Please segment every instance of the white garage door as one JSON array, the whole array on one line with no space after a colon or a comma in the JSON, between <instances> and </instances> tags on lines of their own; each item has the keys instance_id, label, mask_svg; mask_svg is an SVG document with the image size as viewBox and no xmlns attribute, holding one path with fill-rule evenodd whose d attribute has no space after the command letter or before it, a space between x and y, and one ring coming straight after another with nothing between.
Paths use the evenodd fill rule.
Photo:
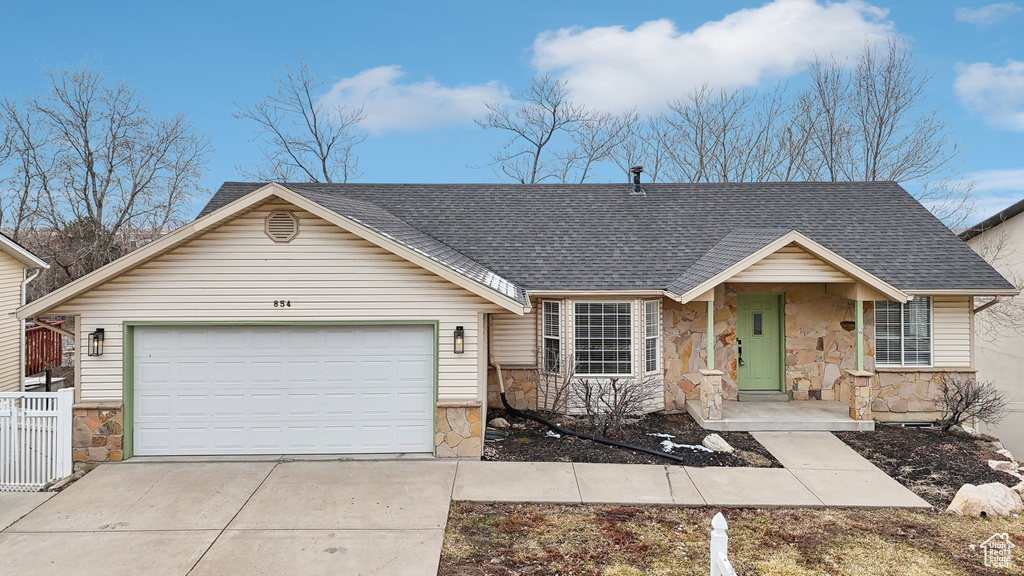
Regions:
<instances>
[{"instance_id":1,"label":"white garage door","mask_svg":"<svg viewBox=\"0 0 1024 576\"><path fill-rule=\"evenodd\" d=\"M320 454L408 452L432 452L433 443L434 381L434 332L431 326L142 326L134 328L134 454L141 455Z\"/></svg>"}]
</instances>

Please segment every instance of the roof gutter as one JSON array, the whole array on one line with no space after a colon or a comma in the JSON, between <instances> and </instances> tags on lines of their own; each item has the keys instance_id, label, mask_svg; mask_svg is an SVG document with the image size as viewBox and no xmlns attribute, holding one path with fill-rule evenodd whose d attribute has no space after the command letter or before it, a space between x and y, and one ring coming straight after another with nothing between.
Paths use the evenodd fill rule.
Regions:
<instances>
[{"instance_id":1,"label":"roof gutter","mask_svg":"<svg viewBox=\"0 0 1024 576\"><path fill-rule=\"evenodd\" d=\"M1019 295L1022 290L1016 289L990 290L991 289L968 289L956 290L934 289L917 290L909 289L905 291L909 294L919 296L969 296L973 297L980 296L1001 296L1010 297Z\"/></svg>"}]
</instances>

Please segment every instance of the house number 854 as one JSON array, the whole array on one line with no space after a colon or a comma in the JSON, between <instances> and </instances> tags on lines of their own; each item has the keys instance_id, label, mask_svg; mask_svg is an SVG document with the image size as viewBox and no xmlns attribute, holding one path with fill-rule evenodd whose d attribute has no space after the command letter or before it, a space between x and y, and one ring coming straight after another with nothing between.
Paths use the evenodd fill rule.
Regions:
<instances>
[{"instance_id":1,"label":"house number 854","mask_svg":"<svg viewBox=\"0 0 1024 576\"><path fill-rule=\"evenodd\" d=\"M273 306L277 308L290 307L291 307L291 301L289 300L274 300L273 302Z\"/></svg>"}]
</instances>

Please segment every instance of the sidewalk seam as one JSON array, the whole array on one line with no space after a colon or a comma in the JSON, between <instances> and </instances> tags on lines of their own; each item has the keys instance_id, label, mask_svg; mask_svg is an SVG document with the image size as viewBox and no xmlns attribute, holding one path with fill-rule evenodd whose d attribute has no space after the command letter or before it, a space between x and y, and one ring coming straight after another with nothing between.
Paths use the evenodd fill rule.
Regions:
<instances>
[{"instance_id":1,"label":"sidewalk seam","mask_svg":"<svg viewBox=\"0 0 1024 576\"><path fill-rule=\"evenodd\" d=\"M575 462L572 462L571 464L573 475L574 480L576 484L577 490L580 500L580 504L586 503L583 498L582 493L579 482L578 473L575 467Z\"/></svg>"}]
</instances>

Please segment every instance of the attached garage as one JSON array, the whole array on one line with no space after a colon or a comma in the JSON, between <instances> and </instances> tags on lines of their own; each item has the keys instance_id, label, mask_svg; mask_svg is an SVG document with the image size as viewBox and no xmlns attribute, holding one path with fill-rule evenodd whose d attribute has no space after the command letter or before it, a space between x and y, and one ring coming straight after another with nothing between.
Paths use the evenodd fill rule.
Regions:
<instances>
[{"instance_id":1,"label":"attached garage","mask_svg":"<svg viewBox=\"0 0 1024 576\"><path fill-rule=\"evenodd\" d=\"M235 194L228 183L201 216L188 224L19 310L20 318L73 316L77 345L72 457L78 462L107 462L146 456L428 453L441 457L480 457L482 449L487 373L486 317L496 313L524 314L530 306L524 292L515 284L373 204L334 194L298 193L280 184L267 184Z\"/></svg>"},{"instance_id":2,"label":"attached garage","mask_svg":"<svg viewBox=\"0 0 1024 576\"><path fill-rule=\"evenodd\" d=\"M435 331L433 325L145 325L133 327L133 411L134 449L136 455L322 454L381 453L429 453L433 451L435 379Z\"/></svg>"}]
</instances>

